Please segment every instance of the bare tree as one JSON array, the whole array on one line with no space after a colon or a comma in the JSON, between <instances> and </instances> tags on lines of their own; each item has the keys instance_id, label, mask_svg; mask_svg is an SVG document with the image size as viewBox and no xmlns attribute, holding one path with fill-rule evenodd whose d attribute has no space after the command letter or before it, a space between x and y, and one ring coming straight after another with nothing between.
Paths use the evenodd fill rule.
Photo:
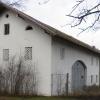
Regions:
<instances>
[{"instance_id":1,"label":"bare tree","mask_svg":"<svg viewBox=\"0 0 100 100\"><path fill-rule=\"evenodd\" d=\"M15 55L14 57L12 57L5 67L7 67L3 69L3 67L0 67L0 95L4 94L5 95L9 94L12 95L37 95L38 81L37 77L37 73L35 69L36 65L34 64L26 64L28 63L24 60L23 56L22 58L21 56L17 62Z\"/></svg>"},{"instance_id":2,"label":"bare tree","mask_svg":"<svg viewBox=\"0 0 100 100\"><path fill-rule=\"evenodd\" d=\"M0 2L3 2L11 6L19 7L23 7L21 6L24 5L25 1L28 1L26 0L0 0ZM39 4L40 5L46 4L51 0L41 0L36 2Z\"/></svg>"},{"instance_id":3,"label":"bare tree","mask_svg":"<svg viewBox=\"0 0 100 100\"><path fill-rule=\"evenodd\" d=\"M80 29L83 30L81 32L85 31L91 28L94 29L100 29L100 0L97 0L95 3L88 0L78 0L76 4L72 9L72 10L67 16L72 18L73 20L71 24L70 23L71 27L81 26L83 23L87 26ZM88 22L90 19L91 23Z\"/></svg>"},{"instance_id":4,"label":"bare tree","mask_svg":"<svg viewBox=\"0 0 100 100\"><path fill-rule=\"evenodd\" d=\"M5 3L10 6L19 7L20 7L24 4L25 0L0 0L1 3Z\"/></svg>"}]
</instances>

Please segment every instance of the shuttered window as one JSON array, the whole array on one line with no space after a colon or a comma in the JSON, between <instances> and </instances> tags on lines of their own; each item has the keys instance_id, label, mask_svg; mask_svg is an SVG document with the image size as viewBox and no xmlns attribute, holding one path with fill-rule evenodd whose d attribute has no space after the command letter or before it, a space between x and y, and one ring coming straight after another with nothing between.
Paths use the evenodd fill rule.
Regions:
<instances>
[{"instance_id":1,"label":"shuttered window","mask_svg":"<svg viewBox=\"0 0 100 100\"><path fill-rule=\"evenodd\" d=\"M9 30L10 26L9 24L4 24L4 35L8 35L9 34Z\"/></svg>"},{"instance_id":2,"label":"shuttered window","mask_svg":"<svg viewBox=\"0 0 100 100\"><path fill-rule=\"evenodd\" d=\"M9 49L3 49L3 61L9 61Z\"/></svg>"},{"instance_id":3,"label":"shuttered window","mask_svg":"<svg viewBox=\"0 0 100 100\"><path fill-rule=\"evenodd\" d=\"M32 60L32 47L25 47L25 60Z\"/></svg>"}]
</instances>

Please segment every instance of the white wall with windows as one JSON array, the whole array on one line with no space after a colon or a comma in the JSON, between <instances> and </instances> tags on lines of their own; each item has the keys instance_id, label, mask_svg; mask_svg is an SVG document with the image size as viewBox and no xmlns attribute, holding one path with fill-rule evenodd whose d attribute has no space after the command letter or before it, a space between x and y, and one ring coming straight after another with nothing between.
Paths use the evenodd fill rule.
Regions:
<instances>
[{"instance_id":1,"label":"white wall with windows","mask_svg":"<svg viewBox=\"0 0 100 100\"><path fill-rule=\"evenodd\" d=\"M7 62L9 62L12 57L15 56L16 58L21 57L29 64L31 63L36 66L35 67L38 77L38 94L41 95L50 96L52 92L52 86L51 88L52 82L52 76L50 75L54 74L59 75L59 74L64 75L68 75L69 77L68 85L69 91L70 93L71 91L71 87L72 67L74 63L78 60L82 61L86 66L87 68L87 79L86 83L87 85L91 85L95 84L98 85L99 83L99 57L93 53L86 50L79 49L81 48L79 47L75 47L75 45L69 45L69 43L57 40L54 40L51 36L44 32L44 30L37 26L38 25L33 24L20 16L9 11L6 12L0 16L0 66L6 68ZM64 77L65 80L61 81L64 82L67 80ZM60 76L59 79L61 79ZM63 88L65 87L63 86L62 86Z\"/></svg>"},{"instance_id":2,"label":"white wall with windows","mask_svg":"<svg viewBox=\"0 0 100 100\"><path fill-rule=\"evenodd\" d=\"M0 66L5 65L6 68L5 62L6 64L13 56L20 57L24 57L22 58L26 60L25 61L33 64L34 66L34 63L37 70L39 84L38 89L40 95L50 95L51 93L51 86L50 88L51 80L51 46L51 36L47 35L43 30L36 25L31 23L15 14L9 11L6 12L0 16Z\"/></svg>"},{"instance_id":3,"label":"white wall with windows","mask_svg":"<svg viewBox=\"0 0 100 100\"><path fill-rule=\"evenodd\" d=\"M85 65L87 69L86 85L88 86L89 85L99 85L99 59L100 59L99 56L85 49L84 51L84 49L80 49L80 47L78 46L76 46L72 44L67 41L66 42L58 38L53 38L52 49L52 74L55 75L55 74L58 75L67 75L67 73L69 74L69 78L68 85L69 92L73 91L72 90L71 87L72 89L72 68L73 64L77 61L82 61ZM66 85L65 84L65 83L63 84L63 81L61 81L62 82L59 84ZM66 86L60 86L63 88ZM63 77L61 80L64 80ZM66 77L65 79L64 83L66 80Z\"/></svg>"}]
</instances>

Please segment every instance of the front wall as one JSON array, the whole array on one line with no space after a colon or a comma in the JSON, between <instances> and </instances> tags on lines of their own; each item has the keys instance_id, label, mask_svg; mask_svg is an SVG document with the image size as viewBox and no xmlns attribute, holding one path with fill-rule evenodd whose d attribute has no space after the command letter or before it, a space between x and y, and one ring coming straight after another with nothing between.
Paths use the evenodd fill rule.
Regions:
<instances>
[{"instance_id":1,"label":"front wall","mask_svg":"<svg viewBox=\"0 0 100 100\"><path fill-rule=\"evenodd\" d=\"M51 37L45 33L44 32L43 30L34 24L29 23L28 21L24 21L23 19L19 18L17 14L13 14L10 12L5 12L0 18L0 61L3 65L2 61L2 57L3 49L9 49L10 51L10 57L15 56L24 56L24 53L25 47L32 47L33 49L33 59L32 63L36 65L36 67L39 79L38 82L39 80L38 85L39 83L38 90L40 95L50 95L51 91L50 85L51 81L50 75L51 73L51 41ZM4 24L6 24L9 23L10 25L10 34L8 35L4 35ZM33 28L33 30L26 31L25 29L27 25L31 25ZM9 14L9 18L4 17L6 16L4 15Z\"/></svg>"},{"instance_id":2,"label":"front wall","mask_svg":"<svg viewBox=\"0 0 100 100\"><path fill-rule=\"evenodd\" d=\"M56 77L58 74L61 74L61 77L65 77L65 79L61 79L60 85L62 86L60 87L61 91L65 91L63 90L65 87L61 85L66 85L65 84L66 80L66 74L69 73L68 89L68 92L71 92L71 85L72 83L71 84L72 79L71 81L72 77L71 79L72 75L72 67L74 63L78 60L82 61L85 65L87 68L87 76L86 85L94 85L94 84L98 85L99 83L99 57L93 54L92 53L85 50L79 49L81 47L77 46L76 46L70 43L59 40L59 38L57 39L58 38L53 38L52 47L53 45L52 50L52 71L53 77ZM65 48L65 55L63 59L61 59L60 54L60 52L61 48ZM52 94L57 95L57 93L54 93L57 91L53 90L52 89ZM91 75L93 76L92 83L91 82ZM54 87L56 86L53 83ZM64 88L61 89L61 87L62 87ZM92 61L93 59L93 63ZM55 75L56 73L56 76Z\"/></svg>"}]
</instances>

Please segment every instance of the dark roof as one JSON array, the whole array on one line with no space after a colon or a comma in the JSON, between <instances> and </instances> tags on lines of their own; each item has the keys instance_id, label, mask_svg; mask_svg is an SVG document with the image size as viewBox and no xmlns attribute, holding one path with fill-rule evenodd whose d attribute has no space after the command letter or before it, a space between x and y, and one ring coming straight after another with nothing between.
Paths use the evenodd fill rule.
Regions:
<instances>
[{"instance_id":1,"label":"dark roof","mask_svg":"<svg viewBox=\"0 0 100 100\"><path fill-rule=\"evenodd\" d=\"M34 18L16 9L12 7L1 2L0 3L0 14L2 10L8 9L13 12L17 14L21 17L24 18L24 19L29 21L37 25L43 29L47 31L46 32L50 33L52 36L56 36L61 37L61 38L71 42L77 45L89 50L95 53L100 54L100 50L97 49L93 46L87 45L89 44L84 43L79 40L76 39L71 36L67 35L67 34L60 31L42 22L38 20L37 20Z\"/></svg>"}]
</instances>

